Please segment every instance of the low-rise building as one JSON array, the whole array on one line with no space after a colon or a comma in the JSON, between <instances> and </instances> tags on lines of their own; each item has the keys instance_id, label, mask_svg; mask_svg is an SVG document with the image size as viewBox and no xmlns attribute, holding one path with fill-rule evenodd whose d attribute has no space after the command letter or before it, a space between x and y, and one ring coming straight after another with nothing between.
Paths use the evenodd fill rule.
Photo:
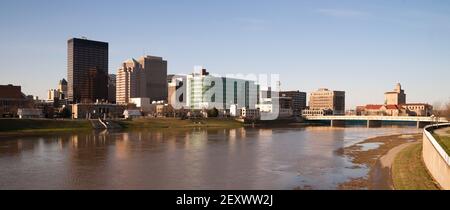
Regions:
<instances>
[{"instance_id":1,"label":"low-rise building","mask_svg":"<svg viewBox=\"0 0 450 210\"><path fill-rule=\"evenodd\" d=\"M321 109L323 110L317 109L313 110L309 109L306 109L302 111L302 116L320 116L333 115L333 111L329 109Z\"/></svg>"},{"instance_id":2,"label":"low-rise building","mask_svg":"<svg viewBox=\"0 0 450 210\"><path fill-rule=\"evenodd\" d=\"M8 85L0 85L0 117L13 117L17 116L17 112L19 108L33 108L33 98L28 97L24 94L21 91L21 86L14 86L10 84Z\"/></svg>"},{"instance_id":3,"label":"low-rise building","mask_svg":"<svg viewBox=\"0 0 450 210\"><path fill-rule=\"evenodd\" d=\"M42 110L44 118L53 118L55 114L55 102L51 102L42 100L34 100L33 104L33 108Z\"/></svg>"},{"instance_id":4,"label":"low-rise building","mask_svg":"<svg viewBox=\"0 0 450 210\"><path fill-rule=\"evenodd\" d=\"M261 103L256 105L256 109L257 107L260 111L260 115L262 113L272 113L277 112L277 119L281 119L290 118L294 116L293 101L292 97L272 97L270 98L264 98L260 99Z\"/></svg>"},{"instance_id":5,"label":"low-rise building","mask_svg":"<svg viewBox=\"0 0 450 210\"><path fill-rule=\"evenodd\" d=\"M170 104L156 104L156 116L159 117L170 117L174 115L174 110Z\"/></svg>"},{"instance_id":6,"label":"low-rise building","mask_svg":"<svg viewBox=\"0 0 450 210\"><path fill-rule=\"evenodd\" d=\"M291 106L293 107L291 107L294 114L297 115L301 114L301 111L305 109L306 109L306 92L301 92L297 90L298 91L283 91L279 92L279 96L282 97L288 97L292 99Z\"/></svg>"},{"instance_id":7,"label":"low-rise building","mask_svg":"<svg viewBox=\"0 0 450 210\"><path fill-rule=\"evenodd\" d=\"M42 109L30 108L19 108L17 113L20 119L25 119L38 118L42 118L44 117Z\"/></svg>"},{"instance_id":8,"label":"low-rise building","mask_svg":"<svg viewBox=\"0 0 450 210\"><path fill-rule=\"evenodd\" d=\"M389 104L391 105L381 104L370 104L363 107L358 106L357 110L359 111L357 115L372 116L432 116L432 106L428 104L415 103L417 104L409 104L395 105Z\"/></svg>"},{"instance_id":9,"label":"low-rise building","mask_svg":"<svg viewBox=\"0 0 450 210\"><path fill-rule=\"evenodd\" d=\"M433 107L426 103L406 103L406 95L399 82L395 87L393 91L387 92L385 94L385 104L371 104L364 106L357 106L356 111L357 115L368 115L391 116L432 116Z\"/></svg>"},{"instance_id":10,"label":"low-rise building","mask_svg":"<svg viewBox=\"0 0 450 210\"><path fill-rule=\"evenodd\" d=\"M130 98L130 103L131 103L135 104L138 109L145 114L149 114L152 110L152 104L150 102L150 98Z\"/></svg>"},{"instance_id":11,"label":"low-rise building","mask_svg":"<svg viewBox=\"0 0 450 210\"><path fill-rule=\"evenodd\" d=\"M410 116L432 116L433 106L430 105L425 103L407 103L409 104L405 104L402 106Z\"/></svg>"},{"instance_id":12,"label":"low-rise building","mask_svg":"<svg viewBox=\"0 0 450 210\"><path fill-rule=\"evenodd\" d=\"M239 109L237 104L233 104L231 105L230 106L230 116L233 117L238 117L240 114L240 109Z\"/></svg>"},{"instance_id":13,"label":"low-rise building","mask_svg":"<svg viewBox=\"0 0 450 210\"><path fill-rule=\"evenodd\" d=\"M107 118L118 118L123 116L123 113L127 106L123 105L104 103L80 103L76 104L72 104L72 117L75 119L86 119Z\"/></svg>"},{"instance_id":14,"label":"low-rise building","mask_svg":"<svg viewBox=\"0 0 450 210\"><path fill-rule=\"evenodd\" d=\"M141 118L142 116L142 112L140 110L134 109L126 109L123 113L125 119L132 119Z\"/></svg>"},{"instance_id":15,"label":"low-rise building","mask_svg":"<svg viewBox=\"0 0 450 210\"><path fill-rule=\"evenodd\" d=\"M240 115L241 118L246 119L256 120L260 118L260 110L258 109L249 109L244 107L239 111L241 112Z\"/></svg>"}]
</instances>

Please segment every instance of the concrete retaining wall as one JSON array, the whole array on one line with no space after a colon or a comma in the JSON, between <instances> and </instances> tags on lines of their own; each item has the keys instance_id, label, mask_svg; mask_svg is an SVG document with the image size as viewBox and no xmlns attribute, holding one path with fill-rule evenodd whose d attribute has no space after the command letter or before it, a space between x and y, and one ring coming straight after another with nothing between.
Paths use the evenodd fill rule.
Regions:
<instances>
[{"instance_id":1,"label":"concrete retaining wall","mask_svg":"<svg viewBox=\"0 0 450 210\"><path fill-rule=\"evenodd\" d=\"M423 134L423 152L422 154L424 162L428 170L436 181L438 182L441 187L446 190L450 190L450 158L448 154L444 150L434 138L431 134L431 131L438 128L450 126L450 122L445 124L435 125L425 127Z\"/></svg>"}]
</instances>

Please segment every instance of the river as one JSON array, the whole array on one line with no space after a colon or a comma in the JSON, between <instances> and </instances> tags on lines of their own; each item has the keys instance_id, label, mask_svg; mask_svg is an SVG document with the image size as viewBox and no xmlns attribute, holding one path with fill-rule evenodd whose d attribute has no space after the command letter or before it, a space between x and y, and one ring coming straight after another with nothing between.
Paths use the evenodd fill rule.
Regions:
<instances>
[{"instance_id":1,"label":"river","mask_svg":"<svg viewBox=\"0 0 450 210\"><path fill-rule=\"evenodd\" d=\"M320 127L304 127L300 128L249 128L206 130L190 130L140 131L90 132L49 135L38 137L16 137L0 139L0 189L275 189L336 189L337 185L350 179L366 176L368 168L355 166L347 157L337 155L335 151L340 148L355 144L371 137L395 134L420 132L414 127L392 127L374 128L352 127L342 128Z\"/></svg>"}]
</instances>

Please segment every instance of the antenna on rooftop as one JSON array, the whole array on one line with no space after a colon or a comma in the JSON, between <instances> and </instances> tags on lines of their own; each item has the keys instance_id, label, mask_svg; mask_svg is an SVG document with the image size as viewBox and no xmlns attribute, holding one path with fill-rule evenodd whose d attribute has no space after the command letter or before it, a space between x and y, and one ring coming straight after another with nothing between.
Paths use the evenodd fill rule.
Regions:
<instances>
[{"instance_id":1,"label":"antenna on rooftop","mask_svg":"<svg viewBox=\"0 0 450 210\"><path fill-rule=\"evenodd\" d=\"M87 40L88 38L85 36L81 36L81 39Z\"/></svg>"}]
</instances>

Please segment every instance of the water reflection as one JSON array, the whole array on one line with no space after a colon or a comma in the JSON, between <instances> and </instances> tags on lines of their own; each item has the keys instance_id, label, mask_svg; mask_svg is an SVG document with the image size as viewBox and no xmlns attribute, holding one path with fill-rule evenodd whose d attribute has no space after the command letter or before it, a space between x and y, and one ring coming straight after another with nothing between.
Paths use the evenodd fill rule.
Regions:
<instances>
[{"instance_id":1,"label":"water reflection","mask_svg":"<svg viewBox=\"0 0 450 210\"><path fill-rule=\"evenodd\" d=\"M307 128L282 128L265 129L246 128L232 129L173 131L93 132L41 137L24 137L0 140L0 189L292 189L298 187L310 187L316 189L334 189L338 184L351 178L364 176L368 171L363 168L356 168L345 157L337 156L335 150L351 144L357 143L369 137L399 133L413 133L419 131L413 128L345 128L309 127Z\"/></svg>"}]
</instances>

